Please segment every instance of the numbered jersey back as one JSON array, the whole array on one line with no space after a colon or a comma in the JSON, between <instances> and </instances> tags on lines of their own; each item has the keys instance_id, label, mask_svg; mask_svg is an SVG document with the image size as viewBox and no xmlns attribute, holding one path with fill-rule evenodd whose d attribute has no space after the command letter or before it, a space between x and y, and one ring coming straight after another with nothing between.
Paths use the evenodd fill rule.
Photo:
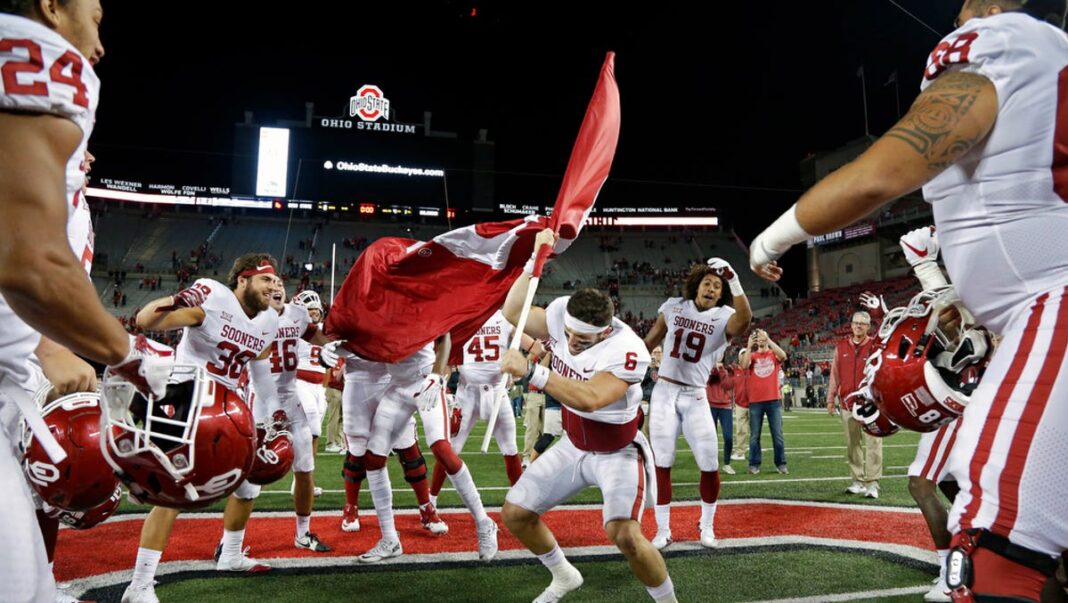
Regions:
<instances>
[{"instance_id":1,"label":"numbered jersey back","mask_svg":"<svg viewBox=\"0 0 1068 603\"><path fill-rule=\"evenodd\" d=\"M1033 299L1037 294L1064 283L1068 262L1062 235L1068 228L1068 38L1062 31L1022 13L1005 13L989 17L972 19L944 39L931 53L921 88L926 89L950 72L974 73L991 80L997 93L998 116L987 138L924 187L924 196L932 204L943 256L955 287L981 324L1002 332L1013 309ZM938 99L941 113L962 113L969 108L960 104L970 98L966 91L949 90ZM928 143L918 137L913 144L921 154Z\"/></svg>"},{"instance_id":2,"label":"numbered jersey back","mask_svg":"<svg viewBox=\"0 0 1068 603\"><path fill-rule=\"evenodd\" d=\"M0 109L53 115L72 120L83 132L82 142L68 161L66 167L66 192L72 214L74 196L82 189L84 182L82 163L86 146L94 125L100 84L92 65L73 46L58 34L44 26L28 19L0 13L0 93Z\"/></svg>"},{"instance_id":3,"label":"numbered jersey back","mask_svg":"<svg viewBox=\"0 0 1068 603\"><path fill-rule=\"evenodd\" d=\"M279 315L272 309L264 310L251 319L244 312L233 291L221 283L210 279L199 279L192 285L205 295L205 300L201 307L205 313L204 321L199 327L186 327L176 351L176 363L203 366L211 377L228 388L236 391L238 381L246 364L257 356L274 341L279 322Z\"/></svg>"},{"instance_id":4,"label":"numbered jersey back","mask_svg":"<svg viewBox=\"0 0 1068 603\"><path fill-rule=\"evenodd\" d=\"M704 386L713 367L722 357L727 345L726 329L727 321L735 312L733 308L725 306L699 311L693 301L681 298L668 298L658 311L663 316L668 330L663 343L663 354L659 374L680 383L696 386Z\"/></svg>"},{"instance_id":5,"label":"numbered jersey back","mask_svg":"<svg viewBox=\"0 0 1068 603\"><path fill-rule=\"evenodd\" d=\"M514 328L507 320L501 311L497 311L463 347L463 363L459 368L462 383L470 384L496 384L504 381L504 376L499 369L499 361L510 342Z\"/></svg>"}]
</instances>

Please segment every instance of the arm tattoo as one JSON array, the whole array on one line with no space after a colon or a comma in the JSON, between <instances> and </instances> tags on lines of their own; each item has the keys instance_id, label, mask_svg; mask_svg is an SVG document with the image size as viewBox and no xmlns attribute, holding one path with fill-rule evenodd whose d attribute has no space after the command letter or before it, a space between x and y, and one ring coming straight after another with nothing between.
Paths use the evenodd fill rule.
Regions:
<instances>
[{"instance_id":1,"label":"arm tattoo","mask_svg":"<svg viewBox=\"0 0 1068 603\"><path fill-rule=\"evenodd\" d=\"M890 130L885 136L902 140L925 159L932 174L942 171L975 146L989 131L985 128L977 128L963 121L983 91L992 84L987 78L975 74L956 72L943 75L917 98L907 115Z\"/></svg>"}]
</instances>

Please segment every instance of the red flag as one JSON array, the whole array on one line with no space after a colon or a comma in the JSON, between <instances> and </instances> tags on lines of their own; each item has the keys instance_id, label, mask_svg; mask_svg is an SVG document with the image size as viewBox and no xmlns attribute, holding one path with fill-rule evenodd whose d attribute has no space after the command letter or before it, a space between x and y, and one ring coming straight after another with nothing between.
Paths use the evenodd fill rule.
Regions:
<instances>
[{"instance_id":1,"label":"red flag","mask_svg":"<svg viewBox=\"0 0 1068 603\"><path fill-rule=\"evenodd\" d=\"M450 363L462 362L462 345L500 308L533 249L534 236L549 225L561 235L553 252L561 253L579 233L609 172L619 134L620 120L619 95L614 76L614 53L608 54L578 136L551 219L532 216L522 220L479 224L451 231L425 243L394 237L378 239L367 248L350 271L336 297L326 322L327 334L346 341L346 347L360 356L374 361L399 362L446 332L452 333L453 353Z\"/></svg>"},{"instance_id":2,"label":"red flag","mask_svg":"<svg viewBox=\"0 0 1068 603\"><path fill-rule=\"evenodd\" d=\"M551 217L550 226L564 239L575 239L589 214L600 190L608 176L617 145L621 122L619 93L614 76L614 52L609 52L602 67L597 85L580 129Z\"/></svg>"}]
</instances>

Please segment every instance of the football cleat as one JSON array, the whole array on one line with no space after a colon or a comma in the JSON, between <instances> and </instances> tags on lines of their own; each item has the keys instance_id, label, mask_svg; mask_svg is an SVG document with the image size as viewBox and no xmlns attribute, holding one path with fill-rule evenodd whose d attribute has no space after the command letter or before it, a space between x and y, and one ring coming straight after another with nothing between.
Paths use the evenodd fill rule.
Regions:
<instances>
[{"instance_id":1,"label":"football cleat","mask_svg":"<svg viewBox=\"0 0 1068 603\"><path fill-rule=\"evenodd\" d=\"M559 575L555 574L553 579L549 586L534 600L534 603L556 603L569 593L581 587L583 583L583 578L581 573L573 566L569 562L564 569L560 570Z\"/></svg>"},{"instance_id":2,"label":"football cleat","mask_svg":"<svg viewBox=\"0 0 1068 603\"><path fill-rule=\"evenodd\" d=\"M490 561L497 555L498 549L498 526L490 517L477 524L477 536L479 548L479 559L482 561Z\"/></svg>"},{"instance_id":3,"label":"football cleat","mask_svg":"<svg viewBox=\"0 0 1068 603\"><path fill-rule=\"evenodd\" d=\"M294 543L296 548L304 549L319 553L329 552L333 549L324 543L312 532L306 532L304 536L295 538Z\"/></svg>"},{"instance_id":4,"label":"football cleat","mask_svg":"<svg viewBox=\"0 0 1068 603\"><path fill-rule=\"evenodd\" d=\"M651 542L654 547L658 550L662 550L668 546L673 542L670 529L658 529L658 530L654 538Z\"/></svg>"},{"instance_id":5,"label":"football cleat","mask_svg":"<svg viewBox=\"0 0 1068 603\"><path fill-rule=\"evenodd\" d=\"M159 603L159 600L154 591L155 581L148 584L139 586L129 585L122 595L121 603Z\"/></svg>"},{"instance_id":6,"label":"football cleat","mask_svg":"<svg viewBox=\"0 0 1068 603\"><path fill-rule=\"evenodd\" d=\"M703 527L699 525L700 543L704 548L716 548L718 545L714 530L714 525L710 522L709 524Z\"/></svg>"},{"instance_id":7,"label":"football cleat","mask_svg":"<svg viewBox=\"0 0 1068 603\"><path fill-rule=\"evenodd\" d=\"M251 573L260 573L272 570L271 566L252 558L248 557L249 547L246 547L239 556L233 557L222 557L222 544L218 543L214 555L217 571Z\"/></svg>"},{"instance_id":8,"label":"football cleat","mask_svg":"<svg viewBox=\"0 0 1068 603\"><path fill-rule=\"evenodd\" d=\"M376 563L386 559L399 556L403 554L401 543L398 541L393 541L382 538L372 549L363 554L358 557L357 562L365 564Z\"/></svg>"},{"instance_id":9,"label":"football cleat","mask_svg":"<svg viewBox=\"0 0 1068 603\"><path fill-rule=\"evenodd\" d=\"M448 526L439 516L433 503L428 503L419 507L421 523L423 527L435 535L444 535L448 533Z\"/></svg>"},{"instance_id":10,"label":"football cleat","mask_svg":"<svg viewBox=\"0 0 1068 603\"><path fill-rule=\"evenodd\" d=\"M342 532L358 532L360 529L360 525L357 506L346 504L343 509L341 528Z\"/></svg>"}]
</instances>

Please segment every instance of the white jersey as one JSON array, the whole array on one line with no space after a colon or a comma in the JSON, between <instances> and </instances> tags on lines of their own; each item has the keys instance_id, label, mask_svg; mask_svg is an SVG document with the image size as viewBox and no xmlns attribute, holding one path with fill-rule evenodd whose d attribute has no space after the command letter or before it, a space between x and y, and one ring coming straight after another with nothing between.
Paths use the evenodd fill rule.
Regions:
<instances>
[{"instance_id":1,"label":"white jersey","mask_svg":"<svg viewBox=\"0 0 1068 603\"><path fill-rule=\"evenodd\" d=\"M726 324L736 310L729 306L713 307L701 312L692 300L676 297L665 301L657 311L664 317L667 331L663 344L664 352L658 374L682 384L701 387L707 382L713 366L722 358L727 345Z\"/></svg>"},{"instance_id":2,"label":"white jersey","mask_svg":"<svg viewBox=\"0 0 1068 603\"><path fill-rule=\"evenodd\" d=\"M54 115L72 120L83 132L82 140L65 165L65 186L68 211L68 231L80 205L84 208L84 200L79 199L85 180L82 163L95 118L95 113L99 99L99 81L90 62L57 33L29 19L0 13L0 67L5 75L0 80L0 110ZM24 382L30 375L25 362L39 342L39 335L18 318L0 295L0 373L11 374L17 382ZM74 250L85 266L83 249Z\"/></svg>"},{"instance_id":3,"label":"white jersey","mask_svg":"<svg viewBox=\"0 0 1068 603\"><path fill-rule=\"evenodd\" d=\"M1062 71L1068 64L1068 38L1063 31L1021 13L1012 12L971 20L945 38L931 54L921 88L925 89L945 71L960 71L986 76L996 88L999 106L997 120L987 138L956 163L926 185L922 191L932 206L943 256L950 277L962 299L981 324L1003 333L1014 311L1031 302L1037 295L1068 282L1068 252L1063 233L1068 231L1068 94L1063 93Z\"/></svg>"},{"instance_id":4,"label":"white jersey","mask_svg":"<svg viewBox=\"0 0 1068 603\"><path fill-rule=\"evenodd\" d=\"M484 385L499 385L504 383L506 377L500 370L499 361L510 342L514 328L504 316L498 309L490 318L463 347L463 364L459 365L460 384Z\"/></svg>"},{"instance_id":5,"label":"white jersey","mask_svg":"<svg viewBox=\"0 0 1068 603\"><path fill-rule=\"evenodd\" d=\"M564 319L568 297L561 297L550 303L546 310L546 318L552 355L551 364L552 370L566 378L587 381L596 373L607 372L631 384L624 395L613 403L593 412L583 412L567 409L572 413L592 421L614 424L623 424L634 420L640 407L642 396L641 383L648 367L651 357L642 340L623 321L613 317L612 332L606 339L575 356L570 353L564 329Z\"/></svg>"},{"instance_id":6,"label":"white jersey","mask_svg":"<svg viewBox=\"0 0 1068 603\"><path fill-rule=\"evenodd\" d=\"M296 395L296 381L299 364L299 348L301 343L307 343L302 339L312 325L307 309L303 306L287 302L278 318L278 325L274 340L271 344L269 360L272 375L280 398L291 398Z\"/></svg>"},{"instance_id":7,"label":"white jersey","mask_svg":"<svg viewBox=\"0 0 1068 603\"><path fill-rule=\"evenodd\" d=\"M297 357L298 361L297 372L297 378L301 381L305 381L317 384L321 384L325 377L326 370L320 361L320 356L321 346L311 344L303 339L299 339L297 345ZM316 325L316 327L321 329L321 326Z\"/></svg>"},{"instance_id":8,"label":"white jersey","mask_svg":"<svg viewBox=\"0 0 1068 603\"><path fill-rule=\"evenodd\" d=\"M279 314L270 308L250 318L246 315L233 291L221 283L210 279L199 279L192 285L205 295L205 300L201 307L206 314L201 326L184 328L183 336L176 349L176 363L194 365L204 367L212 378L221 384L236 391L239 378L248 362L256 358L274 341L279 325Z\"/></svg>"}]
</instances>

